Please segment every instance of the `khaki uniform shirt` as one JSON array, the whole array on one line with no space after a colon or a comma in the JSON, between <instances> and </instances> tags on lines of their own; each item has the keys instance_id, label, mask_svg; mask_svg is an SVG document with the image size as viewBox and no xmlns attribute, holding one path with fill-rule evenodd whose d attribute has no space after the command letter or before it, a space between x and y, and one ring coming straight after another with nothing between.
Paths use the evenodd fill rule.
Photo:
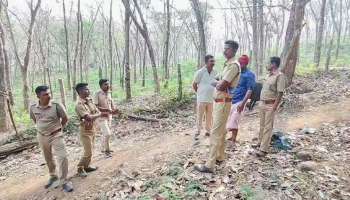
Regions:
<instances>
[{"instance_id":1,"label":"khaki uniform shirt","mask_svg":"<svg viewBox=\"0 0 350 200\"><path fill-rule=\"evenodd\" d=\"M84 116L89 115L96 114L100 112L96 106L93 102L91 98L88 98L87 100L79 98L76 105L75 110L79 118L82 119ZM81 128L84 128L84 124L82 120L80 124ZM95 120L93 123L93 130L95 126Z\"/></svg>"},{"instance_id":2,"label":"khaki uniform shirt","mask_svg":"<svg viewBox=\"0 0 350 200\"><path fill-rule=\"evenodd\" d=\"M59 129L62 129L61 120L61 118L63 118L67 117L67 114L64 108L61 104L53 102L50 101L48 105L46 106L40 106L39 102L35 104L30 107L30 116L36 123L36 127L38 131L39 134L44 135L49 135Z\"/></svg>"},{"instance_id":3,"label":"khaki uniform shirt","mask_svg":"<svg viewBox=\"0 0 350 200\"><path fill-rule=\"evenodd\" d=\"M108 92L107 93L102 90L101 90L95 94L94 98L94 102L96 106L102 108L112 110L112 99L111 94L112 93ZM110 114L109 113L108 118L110 118L113 116Z\"/></svg>"},{"instance_id":4,"label":"khaki uniform shirt","mask_svg":"<svg viewBox=\"0 0 350 200\"><path fill-rule=\"evenodd\" d=\"M230 87L236 87L238 84L240 76L240 64L232 59L231 57L231 59L225 62L223 71L221 75L222 76L218 78L221 80L224 80L231 83ZM215 89L214 96L215 99L226 98L230 98L228 91L224 92L223 91L219 91Z\"/></svg>"},{"instance_id":5,"label":"khaki uniform shirt","mask_svg":"<svg viewBox=\"0 0 350 200\"><path fill-rule=\"evenodd\" d=\"M286 87L287 81L286 77L282 72L278 72L278 73L270 75L267 78L263 85L263 87L261 93L261 100L265 101L268 100L275 100L280 92L284 92L284 91Z\"/></svg>"}]
</instances>

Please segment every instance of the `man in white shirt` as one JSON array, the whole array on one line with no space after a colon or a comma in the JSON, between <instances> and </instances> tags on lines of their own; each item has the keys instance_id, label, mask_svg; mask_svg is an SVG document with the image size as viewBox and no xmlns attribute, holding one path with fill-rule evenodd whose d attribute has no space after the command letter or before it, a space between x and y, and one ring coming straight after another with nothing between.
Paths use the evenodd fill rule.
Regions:
<instances>
[{"instance_id":1,"label":"man in white shirt","mask_svg":"<svg viewBox=\"0 0 350 200\"><path fill-rule=\"evenodd\" d=\"M216 82L215 78L216 76L216 72L213 68L215 64L215 58L211 55L205 55L205 63L206 65L201 68L195 73L194 80L192 85L194 90L197 94L197 132L195 136L196 141L201 132L202 126L203 116L205 115L206 124L205 129L206 130L205 135L209 137L212 124L213 99L213 95L215 87L212 84Z\"/></svg>"}]
</instances>

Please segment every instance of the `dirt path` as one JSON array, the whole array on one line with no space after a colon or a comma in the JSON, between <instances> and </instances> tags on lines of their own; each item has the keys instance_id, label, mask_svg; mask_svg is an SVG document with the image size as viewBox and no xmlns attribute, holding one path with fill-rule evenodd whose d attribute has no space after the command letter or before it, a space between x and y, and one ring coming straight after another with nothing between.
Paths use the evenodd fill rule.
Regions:
<instances>
[{"instance_id":1,"label":"dirt path","mask_svg":"<svg viewBox=\"0 0 350 200\"><path fill-rule=\"evenodd\" d=\"M63 193L60 189L55 189L45 190L43 187L47 180L47 176L28 176L24 178L11 177L0 184L0 199L84 199L90 194L97 193L102 190L103 192L104 183L108 181L111 176L115 175L121 169L128 171L139 170L146 173L152 173L152 169L163 164L177 156L181 156L182 153L190 151L192 147L192 134L194 130L194 128L178 134L167 134L144 141L132 143L132 145L123 147L120 151L114 152L113 158L109 159L99 159L94 161L94 165L99 166L99 170L91 174L86 178L73 177L76 170L72 163L70 171L75 191L70 194ZM350 119L350 99L345 99L338 103L326 104L304 110L296 114L288 115L282 114L278 118L276 127L284 130L291 131L299 128L303 128L306 124L310 127L317 127L325 122L330 122L341 121ZM248 116L242 125L242 130L239 136L239 140L249 141L254 137L259 125L256 116ZM254 126L247 126L247 124L254 124ZM26 171L31 169L22 169Z\"/></svg>"}]
</instances>

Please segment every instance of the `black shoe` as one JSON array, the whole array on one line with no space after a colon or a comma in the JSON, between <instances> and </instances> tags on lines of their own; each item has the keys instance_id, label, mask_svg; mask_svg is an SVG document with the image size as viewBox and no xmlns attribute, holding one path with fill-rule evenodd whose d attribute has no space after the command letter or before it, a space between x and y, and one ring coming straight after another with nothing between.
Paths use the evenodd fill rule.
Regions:
<instances>
[{"instance_id":1,"label":"black shoe","mask_svg":"<svg viewBox=\"0 0 350 200\"><path fill-rule=\"evenodd\" d=\"M46 188L44 189L48 189L49 187L53 185L53 183L57 181L58 179L58 177L54 176L50 177L50 178L48 182L44 187Z\"/></svg>"},{"instance_id":2,"label":"black shoe","mask_svg":"<svg viewBox=\"0 0 350 200\"><path fill-rule=\"evenodd\" d=\"M72 192L74 190L72 184L70 182L66 182L68 183L65 183L62 185L64 192Z\"/></svg>"},{"instance_id":3,"label":"black shoe","mask_svg":"<svg viewBox=\"0 0 350 200\"><path fill-rule=\"evenodd\" d=\"M213 170L204 165L195 165L194 168L195 170L203 173L213 173Z\"/></svg>"},{"instance_id":4,"label":"black shoe","mask_svg":"<svg viewBox=\"0 0 350 200\"><path fill-rule=\"evenodd\" d=\"M88 173L91 172L95 171L99 168L97 167L92 167L90 166L84 169L84 171Z\"/></svg>"},{"instance_id":5,"label":"black shoe","mask_svg":"<svg viewBox=\"0 0 350 200\"><path fill-rule=\"evenodd\" d=\"M220 165L224 163L224 160L216 160L216 165Z\"/></svg>"}]
</instances>

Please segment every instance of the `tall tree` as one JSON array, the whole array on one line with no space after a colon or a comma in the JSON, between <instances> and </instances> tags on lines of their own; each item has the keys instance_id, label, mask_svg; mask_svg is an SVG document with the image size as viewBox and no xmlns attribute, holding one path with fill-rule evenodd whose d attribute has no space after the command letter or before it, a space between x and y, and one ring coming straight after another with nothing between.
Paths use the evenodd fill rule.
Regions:
<instances>
[{"instance_id":1,"label":"tall tree","mask_svg":"<svg viewBox=\"0 0 350 200\"><path fill-rule=\"evenodd\" d=\"M316 67L319 67L320 60L321 54L322 42L323 40L324 24L326 1L327 0L322 0L321 9L318 26L317 27L316 43L315 47L314 62L316 65Z\"/></svg>"},{"instance_id":2,"label":"tall tree","mask_svg":"<svg viewBox=\"0 0 350 200\"><path fill-rule=\"evenodd\" d=\"M130 75L130 64L129 66L130 60L129 54L130 52L130 19L131 13L130 4L130 0L122 0L125 8L124 28L125 47L124 54L124 69L125 85L126 99L129 100L131 99L131 94Z\"/></svg>"},{"instance_id":3,"label":"tall tree","mask_svg":"<svg viewBox=\"0 0 350 200\"><path fill-rule=\"evenodd\" d=\"M7 131L9 128L9 115L7 109L7 100L8 96L6 79L6 75L5 64L6 66L5 57L6 52L5 47L3 41L4 35L2 22L0 20L0 33L1 37L0 42L0 132ZM2 15L2 10L3 6L1 2L0 4L0 15Z\"/></svg>"},{"instance_id":4,"label":"tall tree","mask_svg":"<svg viewBox=\"0 0 350 200\"><path fill-rule=\"evenodd\" d=\"M73 86L74 88L77 83L77 67L78 69L77 62L79 52L80 36L81 27L80 18L80 0L78 0L78 5L77 3L78 10L76 14L77 22L77 27L76 40L74 53L73 64ZM77 95L75 90L73 88L73 100L75 101L77 99Z\"/></svg>"},{"instance_id":5,"label":"tall tree","mask_svg":"<svg viewBox=\"0 0 350 200\"><path fill-rule=\"evenodd\" d=\"M110 80L111 89L113 89L113 49L112 32L112 24L113 20L112 16L113 12L112 6L113 8L113 0L110 0L110 11L109 22L108 35L109 51L110 70Z\"/></svg>"},{"instance_id":6,"label":"tall tree","mask_svg":"<svg viewBox=\"0 0 350 200\"><path fill-rule=\"evenodd\" d=\"M258 22L257 5L257 0L253 0L253 12L252 21L253 39L253 67L255 67L255 72L258 78L260 72L258 62L259 47L258 38L258 25L257 20Z\"/></svg>"},{"instance_id":7,"label":"tall tree","mask_svg":"<svg viewBox=\"0 0 350 200\"><path fill-rule=\"evenodd\" d=\"M290 10L290 15L285 37L285 45L281 56L282 58L282 70L286 75L288 79L289 83L291 83L295 70L298 58L300 37L303 26L303 22L305 11L305 7L310 0L293 0L292 6Z\"/></svg>"},{"instance_id":8,"label":"tall tree","mask_svg":"<svg viewBox=\"0 0 350 200\"><path fill-rule=\"evenodd\" d=\"M260 75L263 71L264 55L265 50L264 43L264 27L265 29L264 20L264 14L263 9L264 1L262 0L258 0L258 9L257 7L258 15L258 20L259 42L258 60L259 70L258 69Z\"/></svg>"},{"instance_id":9,"label":"tall tree","mask_svg":"<svg viewBox=\"0 0 350 200\"><path fill-rule=\"evenodd\" d=\"M164 74L165 79L168 80L169 78L169 69L168 65L169 51L170 31L171 14L170 11L170 0L166 0L165 2L166 18L166 26L165 39L163 60Z\"/></svg>"},{"instance_id":10,"label":"tall tree","mask_svg":"<svg viewBox=\"0 0 350 200\"><path fill-rule=\"evenodd\" d=\"M204 20L200 5L199 0L189 0L191 1L191 5L196 17L198 31L199 37L199 46L198 51L199 57L198 64L198 68L204 65L204 58L206 54L207 49L206 48L206 41L204 24Z\"/></svg>"},{"instance_id":11,"label":"tall tree","mask_svg":"<svg viewBox=\"0 0 350 200\"><path fill-rule=\"evenodd\" d=\"M337 33L337 41L336 46L335 59L337 59L338 58L340 43L341 34L342 30L342 17L343 19L342 13L343 13L342 9L343 5L342 6L343 0L339 0L337 1L330 1L331 13L333 22L333 26L334 26ZM339 9L335 10L336 2L339 2ZM339 13L339 18L337 22L337 18L336 13Z\"/></svg>"},{"instance_id":12,"label":"tall tree","mask_svg":"<svg viewBox=\"0 0 350 200\"><path fill-rule=\"evenodd\" d=\"M21 71L23 86L23 97L24 109L28 111L29 107L29 95L28 68L29 66L32 47L33 34L33 30L35 25L36 17L41 4L41 0L37 0L36 4L34 4L34 0L31 0L28 4L30 11L30 23L27 32L27 39L25 51L25 55L22 62L20 58L15 39L11 26L9 16L7 11L6 13L10 29L10 34L14 49L16 59L18 64L19 64Z\"/></svg>"},{"instance_id":13,"label":"tall tree","mask_svg":"<svg viewBox=\"0 0 350 200\"><path fill-rule=\"evenodd\" d=\"M67 82L69 90L73 89L72 88L71 77L70 60L69 43L68 31L67 26L66 9L65 4L65 0L63 0L62 3L63 14L64 26L65 44L66 65L67 73Z\"/></svg>"},{"instance_id":14,"label":"tall tree","mask_svg":"<svg viewBox=\"0 0 350 200\"><path fill-rule=\"evenodd\" d=\"M155 59L155 55L153 47L150 39L149 34L148 28L143 16L142 12L139 5L138 4L137 0L133 0L134 5L138 14L141 24L140 23L137 18L136 15L137 14L132 13L132 12L129 5L129 7L125 6L126 2L126 0L123 0L123 1L125 8L129 10L130 16L132 19L135 25L140 32L141 36L142 35L146 42L148 49L148 51L152 67L153 76L155 87L155 92L158 93L160 92L160 86L158 78L157 67Z\"/></svg>"}]
</instances>

